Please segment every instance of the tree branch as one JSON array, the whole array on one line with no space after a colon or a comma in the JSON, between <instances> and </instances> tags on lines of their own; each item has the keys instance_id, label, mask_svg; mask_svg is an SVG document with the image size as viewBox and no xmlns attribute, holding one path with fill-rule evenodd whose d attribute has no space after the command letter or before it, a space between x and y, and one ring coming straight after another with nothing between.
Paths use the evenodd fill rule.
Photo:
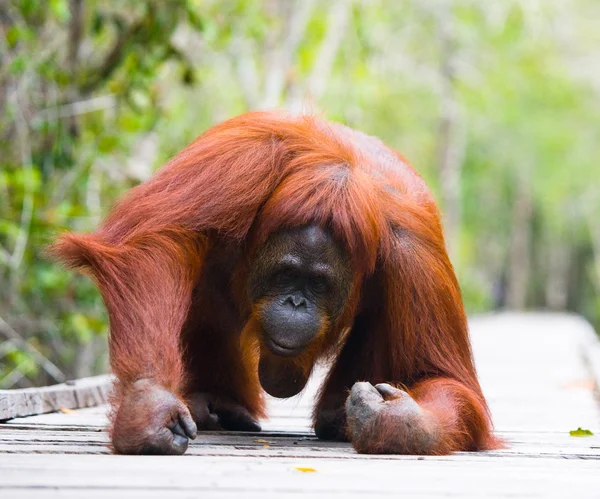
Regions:
<instances>
[{"instance_id":1,"label":"tree branch","mask_svg":"<svg viewBox=\"0 0 600 499\"><path fill-rule=\"evenodd\" d=\"M33 175L32 155L31 151L28 125L19 102L18 92L14 92L14 98L17 136L19 144L21 165L24 171L24 191L19 230L10 260L10 266L15 269L20 266L28 241L33 212L34 200L34 188L32 183Z\"/></svg>"},{"instance_id":2,"label":"tree branch","mask_svg":"<svg viewBox=\"0 0 600 499\"><path fill-rule=\"evenodd\" d=\"M287 37L282 41L273 39L267 49L267 69L264 96L260 107L271 108L280 105L285 86L285 77L293 63L293 58L302 39L311 16L316 0L304 0L292 2L287 0L279 0L274 3L272 8L279 11L286 7L287 12L284 23L283 34L287 33Z\"/></svg>"},{"instance_id":3,"label":"tree branch","mask_svg":"<svg viewBox=\"0 0 600 499\"><path fill-rule=\"evenodd\" d=\"M66 377L60 369L35 348L28 343L7 323L0 317L0 332L8 339L30 354L36 363L42 367L53 379L59 382L65 381Z\"/></svg>"},{"instance_id":4,"label":"tree branch","mask_svg":"<svg viewBox=\"0 0 600 499\"><path fill-rule=\"evenodd\" d=\"M57 106L47 108L39 111L33 120L33 124L37 124L43 121L53 119L68 118L77 116L92 112L114 108L116 104L116 99L112 94L108 94L84 100L71 102Z\"/></svg>"},{"instance_id":5,"label":"tree branch","mask_svg":"<svg viewBox=\"0 0 600 499\"><path fill-rule=\"evenodd\" d=\"M600 228L596 226L596 216L590 211L588 215L588 225L592 246L594 263L595 275L595 287L600 295Z\"/></svg>"},{"instance_id":6,"label":"tree branch","mask_svg":"<svg viewBox=\"0 0 600 499\"><path fill-rule=\"evenodd\" d=\"M125 54L125 50L129 42L139 34L143 29L145 18L141 18L125 29L120 29L117 39L109 51L101 64L96 68L87 71L87 79L81 84L79 89L81 94L87 94L91 92L104 81L109 78L121 63Z\"/></svg>"},{"instance_id":7,"label":"tree branch","mask_svg":"<svg viewBox=\"0 0 600 499\"><path fill-rule=\"evenodd\" d=\"M342 41L346 33L353 0L336 0L332 5L329 12L327 24L328 28L312 69L308 79L308 88L311 96L314 100L318 100L324 92L337 54Z\"/></svg>"},{"instance_id":8,"label":"tree branch","mask_svg":"<svg viewBox=\"0 0 600 499\"><path fill-rule=\"evenodd\" d=\"M259 77L255 57L248 48L249 44L241 38L237 38L233 41L232 46L234 65L240 81L240 87L244 97L246 104L249 109L254 109L260 104Z\"/></svg>"},{"instance_id":9,"label":"tree branch","mask_svg":"<svg viewBox=\"0 0 600 499\"><path fill-rule=\"evenodd\" d=\"M68 58L69 65L73 76L78 66L78 55L83 33L83 0L70 0L70 6L71 20L69 26L69 35Z\"/></svg>"},{"instance_id":10,"label":"tree branch","mask_svg":"<svg viewBox=\"0 0 600 499\"><path fill-rule=\"evenodd\" d=\"M441 64L439 73L440 91L440 113L437 146L437 160L441 183L442 200L444 208L444 227L448 249L451 259L456 263L457 252L461 220L461 172L466 146L466 134L455 89L456 69L456 50L453 31L453 21L451 7L443 3L438 9L438 31L441 53Z\"/></svg>"}]
</instances>

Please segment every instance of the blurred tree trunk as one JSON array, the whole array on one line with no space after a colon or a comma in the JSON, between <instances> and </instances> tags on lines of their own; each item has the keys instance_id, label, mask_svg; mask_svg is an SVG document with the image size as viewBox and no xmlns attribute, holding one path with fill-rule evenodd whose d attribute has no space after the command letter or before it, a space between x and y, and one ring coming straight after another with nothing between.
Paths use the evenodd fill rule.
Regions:
<instances>
[{"instance_id":1,"label":"blurred tree trunk","mask_svg":"<svg viewBox=\"0 0 600 499\"><path fill-rule=\"evenodd\" d=\"M594 267L594 271L595 275L593 279L594 284L598 295L600 295L600 225L598 225L596 217L590 214L588 218L589 222L588 223L593 252Z\"/></svg>"},{"instance_id":2,"label":"blurred tree trunk","mask_svg":"<svg viewBox=\"0 0 600 499\"><path fill-rule=\"evenodd\" d=\"M279 29L270 32L265 45L265 51L266 71L263 97L258 108L273 108L281 105L286 86L298 47L302 41L315 4L317 0L269 0L266 5L269 16L280 19L282 24Z\"/></svg>"},{"instance_id":3,"label":"blurred tree trunk","mask_svg":"<svg viewBox=\"0 0 600 499\"><path fill-rule=\"evenodd\" d=\"M556 240L556 238L547 238L546 245L546 255L547 263L545 289L545 304L547 308L554 310L564 310L567 306L571 248L569 244Z\"/></svg>"},{"instance_id":4,"label":"blurred tree trunk","mask_svg":"<svg viewBox=\"0 0 600 499\"><path fill-rule=\"evenodd\" d=\"M67 93L68 104L72 104L77 102L82 98L77 83L77 73L79 69L79 53L81 41L83 36L84 22L84 9L83 0L70 0L69 4L70 10L70 16L68 46L68 67L71 74L70 83ZM77 352L75 356L74 377L79 378L90 376L93 371L94 360L96 356L96 344L92 339L85 344L81 344L77 346ZM76 113L72 113L69 117L69 131L72 137L75 138L79 135L78 125L78 121Z\"/></svg>"},{"instance_id":5,"label":"blurred tree trunk","mask_svg":"<svg viewBox=\"0 0 600 499\"><path fill-rule=\"evenodd\" d=\"M104 336L93 336L88 342L79 346L72 371L74 378L82 378L87 377L108 371L106 340Z\"/></svg>"},{"instance_id":6,"label":"blurred tree trunk","mask_svg":"<svg viewBox=\"0 0 600 499\"><path fill-rule=\"evenodd\" d=\"M70 13L71 17L69 27L68 64L71 75L70 79L70 83L67 95L70 103L77 102L80 98L80 93L77 84L77 72L79 68L79 51L83 35L84 23L84 15L83 0L70 0ZM70 118L70 125L69 130L72 137L76 137L78 133L77 118L74 112Z\"/></svg>"},{"instance_id":7,"label":"blurred tree trunk","mask_svg":"<svg viewBox=\"0 0 600 499\"><path fill-rule=\"evenodd\" d=\"M507 308L519 310L524 309L527 303L527 293L529 285L531 263L530 246L531 242L532 200L528 171L525 167L520 172L514 203L511 225L512 229L509 250L506 303Z\"/></svg>"},{"instance_id":8,"label":"blurred tree trunk","mask_svg":"<svg viewBox=\"0 0 600 499\"><path fill-rule=\"evenodd\" d=\"M306 81L307 92L304 85L301 85L297 78L290 87L286 101L286 108L295 112L302 112L307 105L310 113L312 104L319 101L324 94L331 75L338 52L347 31L353 0L331 0L327 23L327 30L318 50L311 70Z\"/></svg>"},{"instance_id":9,"label":"blurred tree trunk","mask_svg":"<svg viewBox=\"0 0 600 499\"><path fill-rule=\"evenodd\" d=\"M313 111L312 104L321 98L325 90L338 52L348 27L353 0L334 0L330 1L325 34L316 54L315 60L308 76L304 78L298 73L297 66L298 49L305 39L306 30L317 4L316 0L270 0L265 3L265 9L270 19L276 19L280 22L270 30L264 43L257 49L258 55L253 53L242 36L234 39L234 65L240 79L244 83L242 89L248 109L282 107L294 112Z\"/></svg>"},{"instance_id":10,"label":"blurred tree trunk","mask_svg":"<svg viewBox=\"0 0 600 499\"><path fill-rule=\"evenodd\" d=\"M92 339L86 343L78 346L78 350L75 359L75 364L73 370L73 378L82 378L91 376L93 373L93 368L95 360L97 356L97 342Z\"/></svg>"},{"instance_id":11,"label":"blurred tree trunk","mask_svg":"<svg viewBox=\"0 0 600 499\"><path fill-rule=\"evenodd\" d=\"M455 88L456 68L456 49L453 32L453 20L450 5L442 3L438 11L438 33L441 51L440 84L440 113L437 143L437 163L440 176L445 236L448 250L451 260L455 262L458 255L458 249L461 219L461 173L466 144L465 132Z\"/></svg>"}]
</instances>

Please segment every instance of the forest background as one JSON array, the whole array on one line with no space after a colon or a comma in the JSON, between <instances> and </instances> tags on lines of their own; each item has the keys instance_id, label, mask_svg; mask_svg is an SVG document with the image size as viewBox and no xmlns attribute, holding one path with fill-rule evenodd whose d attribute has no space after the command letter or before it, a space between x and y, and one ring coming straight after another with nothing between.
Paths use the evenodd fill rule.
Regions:
<instances>
[{"instance_id":1,"label":"forest background","mask_svg":"<svg viewBox=\"0 0 600 499\"><path fill-rule=\"evenodd\" d=\"M401 152L432 186L443 212L448 247L470 314L500 309L544 309L573 311L600 327L600 29L600 3L596 0L327 0L0 0L0 389L54 383L107 370L107 318L100 296L89 279L71 274L44 257L44 247L61 230L92 231L120 194L149 177L151 173L209 126L250 109L282 107L295 112L318 113L378 137Z\"/></svg>"}]
</instances>

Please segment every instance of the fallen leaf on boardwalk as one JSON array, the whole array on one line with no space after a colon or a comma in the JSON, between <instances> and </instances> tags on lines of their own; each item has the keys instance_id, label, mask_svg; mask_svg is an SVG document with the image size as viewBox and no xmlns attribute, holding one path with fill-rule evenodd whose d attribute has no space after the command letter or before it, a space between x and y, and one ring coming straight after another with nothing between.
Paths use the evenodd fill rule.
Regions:
<instances>
[{"instance_id":1,"label":"fallen leaf on boardwalk","mask_svg":"<svg viewBox=\"0 0 600 499\"><path fill-rule=\"evenodd\" d=\"M583 429L580 427L576 430L572 430L569 432L571 436L579 437L590 436L594 436L593 432L587 429Z\"/></svg>"},{"instance_id":2,"label":"fallen leaf on boardwalk","mask_svg":"<svg viewBox=\"0 0 600 499\"><path fill-rule=\"evenodd\" d=\"M256 439L252 441L256 443L270 444L274 444L277 442L271 441L270 441L263 439Z\"/></svg>"},{"instance_id":3,"label":"fallen leaf on boardwalk","mask_svg":"<svg viewBox=\"0 0 600 499\"><path fill-rule=\"evenodd\" d=\"M595 380L592 378L585 379L574 380L564 384L563 387L569 389L582 389L592 391L595 389Z\"/></svg>"},{"instance_id":4,"label":"fallen leaf on boardwalk","mask_svg":"<svg viewBox=\"0 0 600 499\"><path fill-rule=\"evenodd\" d=\"M76 412L68 408L62 407L58 409L61 413L68 414L72 414Z\"/></svg>"},{"instance_id":5,"label":"fallen leaf on boardwalk","mask_svg":"<svg viewBox=\"0 0 600 499\"><path fill-rule=\"evenodd\" d=\"M316 469L309 467L296 467L295 469L297 470L305 473L316 472Z\"/></svg>"}]
</instances>

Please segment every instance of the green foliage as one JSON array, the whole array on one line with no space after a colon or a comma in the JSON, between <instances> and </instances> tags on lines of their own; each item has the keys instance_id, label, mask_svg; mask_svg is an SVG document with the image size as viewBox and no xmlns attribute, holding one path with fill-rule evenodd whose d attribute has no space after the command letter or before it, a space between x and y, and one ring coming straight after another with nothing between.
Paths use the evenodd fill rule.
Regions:
<instances>
[{"instance_id":1,"label":"green foliage","mask_svg":"<svg viewBox=\"0 0 600 499\"><path fill-rule=\"evenodd\" d=\"M75 276L46 259L44 248L62 230L92 231L118 194L141 179L122 168L132 147L153 128L164 112L158 102L157 75L172 63L183 66L189 64L171 45L171 36L181 22L193 22L198 31L202 28L202 15L190 9L187 2L85 2L81 40L74 42L68 38L68 28L73 21L68 0L55 0L48 2L21 1L2 12L9 21L5 42L8 56L0 61L10 70L0 80L8 116L0 122L0 134L8 139L2 149L0 172L0 246L4 257L0 262L0 315L32 346L57 365L67 378L104 370L102 346L97 354L100 364L77 366L78 358L96 337L107 335L107 317L97 290L88 278ZM56 381L43 372L28 352L10 345L0 351L0 385L11 386L27 378L43 383ZM103 108L79 111L69 103L92 101L95 96L109 96ZM77 43L80 57L75 67L66 59L71 43ZM80 55L87 46L96 48L87 59ZM24 240L25 252L17 259L18 248Z\"/></svg>"}]
</instances>

